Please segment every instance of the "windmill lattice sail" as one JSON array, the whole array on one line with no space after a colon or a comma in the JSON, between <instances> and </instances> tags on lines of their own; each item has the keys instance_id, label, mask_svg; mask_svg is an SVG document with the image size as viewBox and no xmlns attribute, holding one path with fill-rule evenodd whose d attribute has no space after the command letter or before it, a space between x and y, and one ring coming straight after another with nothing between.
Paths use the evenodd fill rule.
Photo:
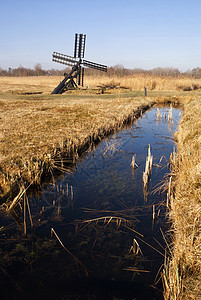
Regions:
<instances>
[{"instance_id":1,"label":"windmill lattice sail","mask_svg":"<svg viewBox=\"0 0 201 300\"><path fill-rule=\"evenodd\" d=\"M80 86L84 87L84 68L90 68L105 72L107 72L107 66L97 63L89 61L84 59L86 39L86 34L80 34L76 33L75 35L74 52L74 57L64 54L57 52L53 52L52 56L52 60L55 62L63 64L72 67L70 73L66 74L64 74L65 77L53 91L51 94L60 94L70 89L76 89Z\"/></svg>"}]
</instances>

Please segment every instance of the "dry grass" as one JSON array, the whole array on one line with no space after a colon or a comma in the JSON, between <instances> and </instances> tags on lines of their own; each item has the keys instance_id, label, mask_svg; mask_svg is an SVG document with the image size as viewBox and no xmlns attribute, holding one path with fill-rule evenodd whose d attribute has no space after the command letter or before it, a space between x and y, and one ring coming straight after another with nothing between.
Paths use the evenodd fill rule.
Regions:
<instances>
[{"instance_id":1,"label":"dry grass","mask_svg":"<svg viewBox=\"0 0 201 300\"><path fill-rule=\"evenodd\" d=\"M16 94L33 92L40 92L48 94L49 93L56 87L63 78L64 77L56 76L40 76L38 77L32 76L28 77L0 77L1 92L6 93L11 93Z\"/></svg>"},{"instance_id":2,"label":"dry grass","mask_svg":"<svg viewBox=\"0 0 201 300\"><path fill-rule=\"evenodd\" d=\"M176 136L177 140L178 148L176 164L173 169L174 191L174 196L171 197L171 207L169 215L172 223L173 239L172 258L168 264L167 271L169 279L169 285L166 290L165 299L201 299L201 117L201 101L199 97L189 99L184 105L184 116L180 124L179 130Z\"/></svg>"},{"instance_id":3,"label":"dry grass","mask_svg":"<svg viewBox=\"0 0 201 300\"><path fill-rule=\"evenodd\" d=\"M130 90L143 91L146 85L148 91L178 91L192 89L192 90L201 89L201 79L196 79L181 77L183 76L177 78L173 77L165 77L146 75L137 75L122 77L116 76L110 77L105 75L95 77L89 76L85 76L85 86L91 89L97 89L98 86L105 86L110 87L116 90L120 91L121 87L125 92L125 88ZM41 76L37 77L0 77L1 91L2 92L18 93L25 92L41 92L44 94L49 94L59 83L63 78L63 76Z\"/></svg>"},{"instance_id":4,"label":"dry grass","mask_svg":"<svg viewBox=\"0 0 201 300\"><path fill-rule=\"evenodd\" d=\"M85 83L87 85L91 88L95 88L98 85L115 85L120 87L124 87L133 90L143 90L146 86L148 91L173 91L187 89L185 90L200 88L201 86L201 79L195 79L180 77L176 78L170 77L162 77L158 76L158 77L139 75L134 75L127 77L121 77L115 76L111 78L106 76L98 78L94 78L90 77L86 78Z\"/></svg>"},{"instance_id":5,"label":"dry grass","mask_svg":"<svg viewBox=\"0 0 201 300\"><path fill-rule=\"evenodd\" d=\"M0 129L0 149L1 153L0 162L0 180L1 198L8 198L12 199L18 193L22 194L22 190L31 184L40 184L41 178L47 174L51 174L56 168L62 168L64 163L70 160L71 162L88 147L116 129L124 125L127 121L131 122L135 114L141 112L147 104L149 105L153 102L150 98L128 96L110 95L64 95L21 95L15 94L14 83L12 80L13 88L12 93L6 92L0 94L0 116L1 120ZM15 83L18 91L21 78L17 78ZM33 84L29 77L26 82ZM13 194L9 193L17 187ZM25 79L21 77L22 83Z\"/></svg>"}]
</instances>

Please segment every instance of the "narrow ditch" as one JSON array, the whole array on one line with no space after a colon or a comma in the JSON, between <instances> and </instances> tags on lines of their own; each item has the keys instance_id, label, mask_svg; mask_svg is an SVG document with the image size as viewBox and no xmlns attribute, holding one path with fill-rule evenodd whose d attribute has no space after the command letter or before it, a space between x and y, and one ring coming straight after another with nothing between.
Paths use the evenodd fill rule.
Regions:
<instances>
[{"instance_id":1,"label":"narrow ditch","mask_svg":"<svg viewBox=\"0 0 201 300\"><path fill-rule=\"evenodd\" d=\"M0 276L3 287L1 291L3 299L9 295L10 299L35 299L40 295L39 299L107 299L163 299L162 286L160 279L160 268L163 264L166 246L163 236L168 227L165 216L166 210L166 193L162 191L169 179L169 158L175 146L173 136L179 122L181 110L168 107L154 107L148 111L132 125L127 127L103 140L94 150L83 156L76 165L73 172L64 174L54 183L46 185L41 194L24 198L25 214L17 208L12 215L0 214L2 230L2 248ZM149 144L153 162L152 170L149 176L148 188L145 194L142 181ZM27 232L26 238L22 232L23 225ZM136 164L132 167L133 156ZM33 221L34 229L30 228Z\"/></svg>"}]
</instances>

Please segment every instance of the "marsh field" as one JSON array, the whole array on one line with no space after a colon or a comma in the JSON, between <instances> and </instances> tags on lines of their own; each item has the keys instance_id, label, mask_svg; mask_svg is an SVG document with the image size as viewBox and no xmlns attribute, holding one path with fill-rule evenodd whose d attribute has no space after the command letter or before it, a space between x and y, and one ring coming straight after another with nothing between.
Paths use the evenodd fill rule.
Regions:
<instances>
[{"instance_id":1,"label":"marsh field","mask_svg":"<svg viewBox=\"0 0 201 300\"><path fill-rule=\"evenodd\" d=\"M131 77L86 77L85 84L87 88L74 91L69 91L61 95L50 95L51 92L62 79L62 77L45 76L41 77L0 77L0 176L0 197L2 214L14 215L16 210L21 212L25 211L26 196L30 193L39 192L47 182L53 182L63 172L71 171L74 164L86 153L95 147L101 140L133 123L153 106L166 104L182 108L183 114L177 131L174 136L177 150L170 158L171 167L170 180L163 187L168 195L168 200L165 204L166 208L166 221L169 225L167 232L164 236L166 247L166 254L160 272L163 284L163 295L165 299L201 299L201 193L201 80L181 77L177 78L136 75ZM25 239L28 231L34 226L29 207L27 202L29 222L23 221L18 227ZM7 229L5 225L0 224L1 240L5 240ZM11 277L2 265L0 272L6 277ZM136 243L133 248L138 255L139 250ZM147 87L147 97L144 96L144 87ZM115 221L118 227L121 218ZM114 218L105 220L110 223ZM0 251L5 257L5 250ZM52 231L58 239L56 232ZM61 249L63 244L60 240Z\"/></svg>"}]
</instances>

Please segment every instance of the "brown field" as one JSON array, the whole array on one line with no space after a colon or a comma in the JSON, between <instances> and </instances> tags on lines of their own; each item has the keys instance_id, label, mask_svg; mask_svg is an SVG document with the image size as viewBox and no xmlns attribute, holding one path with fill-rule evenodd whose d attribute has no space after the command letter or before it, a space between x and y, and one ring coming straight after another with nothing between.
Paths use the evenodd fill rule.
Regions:
<instances>
[{"instance_id":1,"label":"brown field","mask_svg":"<svg viewBox=\"0 0 201 300\"><path fill-rule=\"evenodd\" d=\"M140 75L126 76L121 78L117 76L109 77L106 75L98 77L85 76L85 86L91 89L98 89L97 86L103 86L105 85L117 88L115 90L121 91L120 87L121 88L125 88L130 90L141 91L147 86L148 91L181 91L184 89L197 89L201 88L201 79L195 79L183 77L156 77L149 75ZM63 78L63 76L38 76L33 77L0 77L1 92L11 93L36 92L41 92L44 94L49 94L58 84Z\"/></svg>"},{"instance_id":2,"label":"brown field","mask_svg":"<svg viewBox=\"0 0 201 300\"><path fill-rule=\"evenodd\" d=\"M66 167L66 162L76 160L81 154L106 135L120 128L137 117L146 107L156 102L162 102L169 101L182 103L184 110L184 116L181 122L179 130L176 136L178 147L177 157L173 169L173 184L169 215L172 225L172 242L169 246L170 257L164 269L164 299L201 299L200 291L201 273L201 160L201 117L201 80L188 78L155 77L151 76L113 77L85 77L85 84L89 88L79 91L70 91L62 95L49 95L63 77L0 77L0 130L0 182L1 202L6 202L5 207L9 208L10 204L17 204L24 190L30 185L40 184L47 174L54 176L54 170ZM104 95L100 94L102 90L97 86L107 86ZM143 91L145 85L148 91L148 97L144 98Z\"/></svg>"}]
</instances>

